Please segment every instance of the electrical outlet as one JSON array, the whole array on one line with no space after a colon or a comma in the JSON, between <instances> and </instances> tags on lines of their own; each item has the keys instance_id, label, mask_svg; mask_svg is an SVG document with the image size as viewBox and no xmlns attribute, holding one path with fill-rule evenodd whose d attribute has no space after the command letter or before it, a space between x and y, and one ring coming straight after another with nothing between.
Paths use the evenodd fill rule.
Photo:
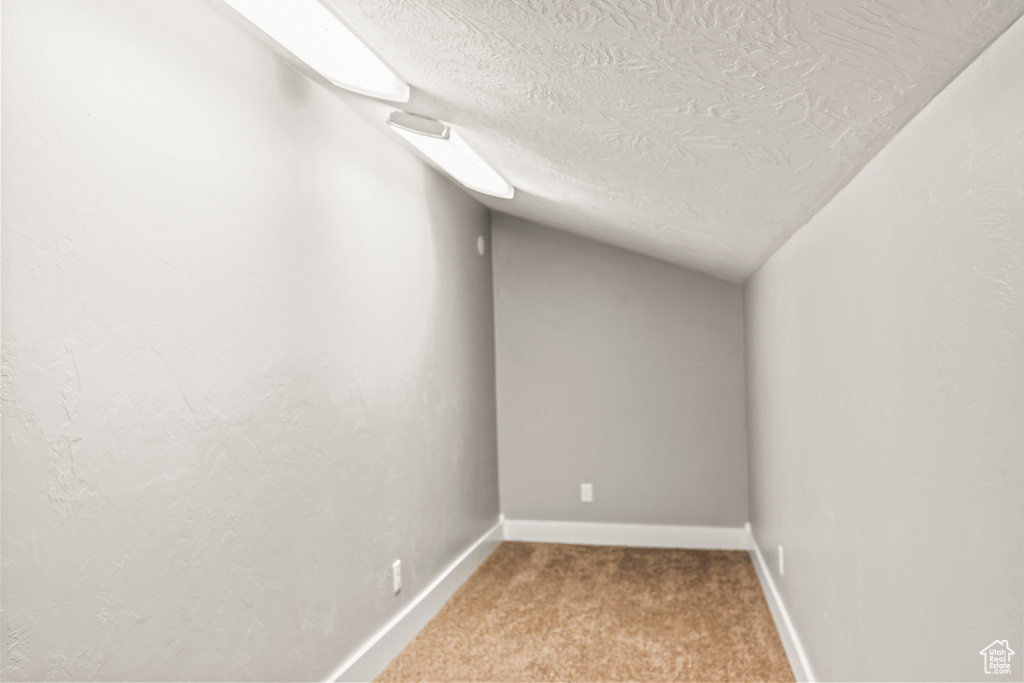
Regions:
<instances>
[{"instance_id":1,"label":"electrical outlet","mask_svg":"<svg viewBox=\"0 0 1024 683\"><path fill-rule=\"evenodd\" d=\"M780 576L784 575L784 551L783 546L779 545L778 548L778 568Z\"/></svg>"},{"instance_id":2,"label":"electrical outlet","mask_svg":"<svg viewBox=\"0 0 1024 683\"><path fill-rule=\"evenodd\" d=\"M581 502L593 502L593 485L590 483L582 483L580 491L580 498Z\"/></svg>"},{"instance_id":3,"label":"electrical outlet","mask_svg":"<svg viewBox=\"0 0 1024 683\"><path fill-rule=\"evenodd\" d=\"M402 587L401 566L401 560L397 560L393 562L392 567L393 589L396 594L400 591Z\"/></svg>"}]
</instances>

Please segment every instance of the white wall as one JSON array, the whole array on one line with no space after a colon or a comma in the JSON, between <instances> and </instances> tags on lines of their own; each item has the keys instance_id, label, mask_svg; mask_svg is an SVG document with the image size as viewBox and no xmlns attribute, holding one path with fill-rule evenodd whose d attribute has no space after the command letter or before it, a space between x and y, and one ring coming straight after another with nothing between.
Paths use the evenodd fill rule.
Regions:
<instances>
[{"instance_id":1,"label":"white wall","mask_svg":"<svg viewBox=\"0 0 1024 683\"><path fill-rule=\"evenodd\" d=\"M723 526L741 526L747 519L747 468L744 417L742 288L702 274L505 215L494 214L494 280L501 495L503 514L514 519ZM581 504L579 486L584 482L594 483L594 503Z\"/></svg>"},{"instance_id":2,"label":"white wall","mask_svg":"<svg viewBox=\"0 0 1024 683\"><path fill-rule=\"evenodd\" d=\"M1017 681L1024 670L1022 624L1024 568L1024 165L1024 22L1017 23L915 118L824 210L768 261L746 285L752 523L817 676L823 680L964 680L985 678L980 650L995 639L1006 639L1019 654L1013 664ZM785 576L777 575L777 545L785 547Z\"/></svg>"},{"instance_id":3,"label":"white wall","mask_svg":"<svg viewBox=\"0 0 1024 683\"><path fill-rule=\"evenodd\" d=\"M341 99L282 63L240 26L200 0L3 1L3 236L2 677L6 680L307 680L325 677L498 518L490 263L476 254L477 235L489 236L489 213L387 138L380 123L370 126ZM388 569L395 558L404 560L405 589L393 596Z\"/></svg>"}]
</instances>

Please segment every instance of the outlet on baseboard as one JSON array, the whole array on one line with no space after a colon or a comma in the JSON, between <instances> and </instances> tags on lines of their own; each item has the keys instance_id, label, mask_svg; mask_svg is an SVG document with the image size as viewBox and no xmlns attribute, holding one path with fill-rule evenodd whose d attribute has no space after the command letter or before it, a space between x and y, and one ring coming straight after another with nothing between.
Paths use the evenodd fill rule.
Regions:
<instances>
[{"instance_id":1,"label":"outlet on baseboard","mask_svg":"<svg viewBox=\"0 0 1024 683\"><path fill-rule=\"evenodd\" d=\"M393 562L392 567L393 589L396 594L400 591L402 587L401 566L401 560L397 560Z\"/></svg>"},{"instance_id":2,"label":"outlet on baseboard","mask_svg":"<svg viewBox=\"0 0 1024 683\"><path fill-rule=\"evenodd\" d=\"M582 483L580 490L580 498L581 502L593 502L593 485L590 483Z\"/></svg>"},{"instance_id":3,"label":"outlet on baseboard","mask_svg":"<svg viewBox=\"0 0 1024 683\"><path fill-rule=\"evenodd\" d=\"M778 548L778 569L780 576L784 575L784 551L783 546L779 545Z\"/></svg>"}]
</instances>

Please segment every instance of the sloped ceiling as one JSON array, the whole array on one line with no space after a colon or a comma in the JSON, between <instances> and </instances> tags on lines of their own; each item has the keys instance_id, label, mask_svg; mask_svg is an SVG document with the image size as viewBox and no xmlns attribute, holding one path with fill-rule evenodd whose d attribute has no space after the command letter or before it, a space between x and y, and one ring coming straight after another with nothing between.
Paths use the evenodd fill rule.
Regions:
<instances>
[{"instance_id":1,"label":"sloped ceiling","mask_svg":"<svg viewBox=\"0 0 1024 683\"><path fill-rule=\"evenodd\" d=\"M483 199L491 208L587 236L736 281L744 279L852 177L925 103L1024 11L1024 0L745 0L325 0L415 88L407 110L453 123L518 189L514 200Z\"/></svg>"}]
</instances>

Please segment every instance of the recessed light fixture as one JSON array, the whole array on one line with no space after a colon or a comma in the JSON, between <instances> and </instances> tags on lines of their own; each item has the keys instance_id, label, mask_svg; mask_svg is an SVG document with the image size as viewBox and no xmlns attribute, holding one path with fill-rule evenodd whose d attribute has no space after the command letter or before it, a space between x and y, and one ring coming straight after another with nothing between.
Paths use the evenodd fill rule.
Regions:
<instances>
[{"instance_id":1,"label":"recessed light fixture","mask_svg":"<svg viewBox=\"0 0 1024 683\"><path fill-rule=\"evenodd\" d=\"M404 112L396 111L389 115L387 122L395 131L459 183L472 190L495 197L511 199L514 195L514 188L498 172L479 156L459 134L449 126L439 121Z\"/></svg>"},{"instance_id":2,"label":"recessed light fixture","mask_svg":"<svg viewBox=\"0 0 1024 683\"><path fill-rule=\"evenodd\" d=\"M300 60L335 85L365 95L393 102L408 102L410 87L403 81L330 10L317 0L225 0L226 3Z\"/></svg>"}]
</instances>

